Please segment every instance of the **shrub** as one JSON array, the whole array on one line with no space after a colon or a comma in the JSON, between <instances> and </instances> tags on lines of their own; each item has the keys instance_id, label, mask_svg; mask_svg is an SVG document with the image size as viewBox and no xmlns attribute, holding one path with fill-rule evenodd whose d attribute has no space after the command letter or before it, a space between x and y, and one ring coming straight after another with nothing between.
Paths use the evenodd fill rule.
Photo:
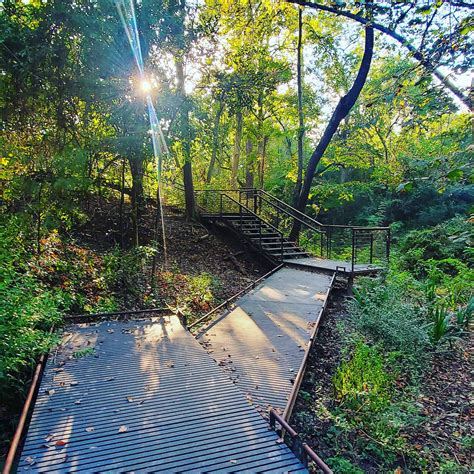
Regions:
<instances>
[{"instance_id":1,"label":"shrub","mask_svg":"<svg viewBox=\"0 0 474 474\"><path fill-rule=\"evenodd\" d=\"M437 343L448 333L450 321L450 315L446 307L446 306L439 304L430 308L430 317L432 328L431 334L431 338L434 343Z\"/></svg>"},{"instance_id":2,"label":"shrub","mask_svg":"<svg viewBox=\"0 0 474 474\"><path fill-rule=\"evenodd\" d=\"M388 281L384 283L379 279L361 279L359 288L355 288L355 298L349 306L351 321L355 330L374 343L381 344L389 351L394 351L400 354L401 360L411 365L418 363L424 354L429 342L426 320L422 310L404 295L404 290L400 285L400 281Z\"/></svg>"},{"instance_id":3,"label":"shrub","mask_svg":"<svg viewBox=\"0 0 474 474\"><path fill-rule=\"evenodd\" d=\"M465 251L472 242L472 225L464 219L458 217L432 228L411 231L401 241L399 246L400 254L400 262L401 268L412 272L419 278L424 278L427 274L424 262L428 260L441 260L452 258L468 261L468 255Z\"/></svg>"},{"instance_id":4,"label":"shrub","mask_svg":"<svg viewBox=\"0 0 474 474\"><path fill-rule=\"evenodd\" d=\"M342 362L337 370L333 380L336 396L340 400L342 404L356 410L360 410L363 406L367 411L376 412L387 406L390 402L390 390L394 381L394 377L385 370L383 358L375 348L370 347L362 342L357 342L351 358L347 361Z\"/></svg>"}]
</instances>

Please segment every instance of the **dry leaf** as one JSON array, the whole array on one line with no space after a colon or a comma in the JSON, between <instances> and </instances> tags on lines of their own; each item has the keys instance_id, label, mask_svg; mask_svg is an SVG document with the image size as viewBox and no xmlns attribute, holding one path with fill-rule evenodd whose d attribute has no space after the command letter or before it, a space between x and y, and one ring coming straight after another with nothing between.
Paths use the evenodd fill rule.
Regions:
<instances>
[{"instance_id":1,"label":"dry leaf","mask_svg":"<svg viewBox=\"0 0 474 474\"><path fill-rule=\"evenodd\" d=\"M54 395L55 391L54 389L50 389L52 390L47 390L46 393L51 396Z\"/></svg>"},{"instance_id":2,"label":"dry leaf","mask_svg":"<svg viewBox=\"0 0 474 474\"><path fill-rule=\"evenodd\" d=\"M77 405L81 404L81 400L76 400L74 403Z\"/></svg>"},{"instance_id":3,"label":"dry leaf","mask_svg":"<svg viewBox=\"0 0 474 474\"><path fill-rule=\"evenodd\" d=\"M134 398L130 396L127 396L126 398L128 402L132 403L134 400Z\"/></svg>"},{"instance_id":4,"label":"dry leaf","mask_svg":"<svg viewBox=\"0 0 474 474\"><path fill-rule=\"evenodd\" d=\"M59 447L65 446L68 443L62 440L59 440L55 442L55 445Z\"/></svg>"},{"instance_id":5,"label":"dry leaf","mask_svg":"<svg viewBox=\"0 0 474 474\"><path fill-rule=\"evenodd\" d=\"M86 427L85 431L88 432L94 432L94 427L90 426L91 427Z\"/></svg>"},{"instance_id":6,"label":"dry leaf","mask_svg":"<svg viewBox=\"0 0 474 474\"><path fill-rule=\"evenodd\" d=\"M34 465L36 461L34 460L36 459L30 456L29 455L26 459L25 457L25 462L29 464L30 465Z\"/></svg>"},{"instance_id":7,"label":"dry leaf","mask_svg":"<svg viewBox=\"0 0 474 474\"><path fill-rule=\"evenodd\" d=\"M127 432L128 430L128 429L125 425L121 425L118 430L119 433Z\"/></svg>"},{"instance_id":8,"label":"dry leaf","mask_svg":"<svg viewBox=\"0 0 474 474\"><path fill-rule=\"evenodd\" d=\"M77 386L78 384L78 382L76 381L72 381L74 382L70 382L70 386Z\"/></svg>"},{"instance_id":9,"label":"dry leaf","mask_svg":"<svg viewBox=\"0 0 474 474\"><path fill-rule=\"evenodd\" d=\"M51 441L55 436L55 434L48 434L48 435L45 439L45 440L47 443Z\"/></svg>"},{"instance_id":10,"label":"dry leaf","mask_svg":"<svg viewBox=\"0 0 474 474\"><path fill-rule=\"evenodd\" d=\"M61 455L57 460L62 463L66 462L68 457L69 456L65 453Z\"/></svg>"},{"instance_id":11,"label":"dry leaf","mask_svg":"<svg viewBox=\"0 0 474 474\"><path fill-rule=\"evenodd\" d=\"M231 463L234 464L238 463L237 462L237 460L233 459L228 461Z\"/></svg>"}]
</instances>

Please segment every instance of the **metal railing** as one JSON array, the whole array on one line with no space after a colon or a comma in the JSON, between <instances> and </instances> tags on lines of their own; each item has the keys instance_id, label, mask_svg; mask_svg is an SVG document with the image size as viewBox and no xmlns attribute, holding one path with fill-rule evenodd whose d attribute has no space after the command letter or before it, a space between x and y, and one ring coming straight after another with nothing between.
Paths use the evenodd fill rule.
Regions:
<instances>
[{"instance_id":1,"label":"metal railing","mask_svg":"<svg viewBox=\"0 0 474 474\"><path fill-rule=\"evenodd\" d=\"M196 191L196 199L200 211L204 214L217 214L222 217L227 214L237 211L241 205L247 214L255 216L267 225L278 231L282 241L292 241L310 255L326 259L338 260L349 262L353 271L357 264L380 266L389 261L390 251L390 228L373 226L332 225L319 222L265 191L252 188L240 189L213 189ZM293 228L296 223L299 228L297 239L293 237ZM226 201L232 201L230 206L226 206Z\"/></svg>"},{"instance_id":2,"label":"metal railing","mask_svg":"<svg viewBox=\"0 0 474 474\"><path fill-rule=\"evenodd\" d=\"M265 231L272 230L277 236L280 249L280 261L283 261L285 239L282 233L279 229L250 209L239 201L224 193L220 193L220 200L219 213L222 218L226 214L231 213L235 213L235 217L238 222L237 229L243 234L246 218L251 217L255 218L253 222L258 226L252 229L259 233L253 238L258 241L258 245L262 248L262 239L265 235ZM231 204L226 206L226 201Z\"/></svg>"},{"instance_id":3,"label":"metal railing","mask_svg":"<svg viewBox=\"0 0 474 474\"><path fill-rule=\"evenodd\" d=\"M295 454L301 461L305 467L308 467L311 460L324 474L332 474L333 472L327 465L306 443L302 441L299 435L287 422L284 418L277 413L274 409L270 409L269 416L270 424L271 428L277 432L283 441L287 434L291 441L287 443ZM277 422L281 428L277 430Z\"/></svg>"}]
</instances>

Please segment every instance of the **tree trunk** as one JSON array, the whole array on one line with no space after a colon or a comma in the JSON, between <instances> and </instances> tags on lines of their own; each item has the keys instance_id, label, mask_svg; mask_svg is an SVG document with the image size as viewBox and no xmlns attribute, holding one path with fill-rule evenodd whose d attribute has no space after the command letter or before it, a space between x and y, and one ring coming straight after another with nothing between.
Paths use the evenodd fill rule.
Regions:
<instances>
[{"instance_id":1,"label":"tree trunk","mask_svg":"<svg viewBox=\"0 0 474 474\"><path fill-rule=\"evenodd\" d=\"M183 144L184 163L183 168L183 182L185 190L185 209L187 219L192 219L196 216L196 211L194 195L194 191L191 158L191 138L189 116L189 106L186 95L184 84L184 72L183 57L175 58L175 64L177 76L177 89L178 97L182 98L181 113L181 128L180 133Z\"/></svg>"},{"instance_id":2,"label":"tree trunk","mask_svg":"<svg viewBox=\"0 0 474 474\"><path fill-rule=\"evenodd\" d=\"M259 181L259 185L260 189L263 189L264 185L265 162L266 153L267 145L269 137L265 135L259 143L259 158L260 156L258 173Z\"/></svg>"},{"instance_id":3,"label":"tree trunk","mask_svg":"<svg viewBox=\"0 0 474 474\"><path fill-rule=\"evenodd\" d=\"M219 144L219 131L220 121L224 108L224 103L221 98L219 102L219 107L216 114L214 122L213 135L213 144L212 153L207 175L206 181L207 185L211 180L214 173L214 169L217 156L217 152Z\"/></svg>"},{"instance_id":4,"label":"tree trunk","mask_svg":"<svg viewBox=\"0 0 474 474\"><path fill-rule=\"evenodd\" d=\"M248 188L253 188L254 186L254 182L253 161L251 155L253 147L252 139L248 138L247 137L246 146L246 173L245 186Z\"/></svg>"},{"instance_id":5,"label":"tree trunk","mask_svg":"<svg viewBox=\"0 0 474 474\"><path fill-rule=\"evenodd\" d=\"M336 132L340 123L347 115L355 104L366 81L370 67L373 54L374 36L374 29L370 26L366 26L365 33L365 46L364 53L357 76L351 88L345 96L341 98L334 111L321 139L311 157L307 166L305 177L301 192L296 206L299 211L304 212L307 204L312 182L317 167L332 138ZM295 220L289 238L296 241L299 235L301 224Z\"/></svg>"},{"instance_id":6,"label":"tree trunk","mask_svg":"<svg viewBox=\"0 0 474 474\"><path fill-rule=\"evenodd\" d=\"M132 178L131 202L132 208L132 228L134 245L139 245L139 223L143 214L144 205L143 186L143 174L144 176L143 158L140 151L137 155L130 154L129 158L129 162Z\"/></svg>"},{"instance_id":7,"label":"tree trunk","mask_svg":"<svg viewBox=\"0 0 474 474\"><path fill-rule=\"evenodd\" d=\"M124 248L125 239L124 238L124 208L125 186L125 179L126 161L124 157L122 160L121 183L120 199L119 208L119 224L120 242L121 248Z\"/></svg>"},{"instance_id":8,"label":"tree trunk","mask_svg":"<svg viewBox=\"0 0 474 474\"><path fill-rule=\"evenodd\" d=\"M305 130L304 125L304 120L302 98L302 20L303 10L300 6L298 13L298 33L297 56L297 85L298 107L299 129L298 127L297 158L297 178L294 190L293 201L295 206L297 205L299 196L301 192L303 171L303 154L304 134Z\"/></svg>"},{"instance_id":9,"label":"tree trunk","mask_svg":"<svg viewBox=\"0 0 474 474\"><path fill-rule=\"evenodd\" d=\"M240 110L236 112L236 131L235 136L233 156L232 160L231 179L231 183L234 188L237 182L238 169L240 161L241 147L242 136L243 122L242 113Z\"/></svg>"}]
</instances>

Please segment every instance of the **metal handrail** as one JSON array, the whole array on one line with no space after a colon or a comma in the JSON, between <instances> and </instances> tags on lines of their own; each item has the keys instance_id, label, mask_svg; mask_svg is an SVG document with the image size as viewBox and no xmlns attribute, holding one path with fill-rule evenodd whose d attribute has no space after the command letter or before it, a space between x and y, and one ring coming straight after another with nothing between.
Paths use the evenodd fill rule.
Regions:
<instances>
[{"instance_id":1,"label":"metal handrail","mask_svg":"<svg viewBox=\"0 0 474 474\"><path fill-rule=\"evenodd\" d=\"M304 219L310 221L315 225L324 228L344 228L362 230L387 230L390 228L387 226L356 226L348 225L326 224L322 223L308 216L302 212L292 206L269 193L262 189L254 189L257 194L263 194L283 205L288 208L293 212L299 215L299 220ZM291 211L287 211L288 213Z\"/></svg>"},{"instance_id":2,"label":"metal handrail","mask_svg":"<svg viewBox=\"0 0 474 474\"><path fill-rule=\"evenodd\" d=\"M268 226L278 234L280 239L280 250L281 260L283 260L283 249L284 237L282 232L277 228L271 224L254 212L240 202L229 196L227 194L221 193L220 197L221 199L220 204L221 206L220 211L222 216L223 211L222 202L224 197L232 201L239 206L240 223L240 227L242 227L242 210L244 209L248 215L252 215L256 217L259 224L259 228L260 246L262 245L261 241L262 237L261 228L262 230L262 222Z\"/></svg>"},{"instance_id":3,"label":"metal handrail","mask_svg":"<svg viewBox=\"0 0 474 474\"><path fill-rule=\"evenodd\" d=\"M327 465L306 443L302 442L299 435L288 423L288 422L273 409L270 409L269 415L271 428L276 431L276 422L281 426L282 430L289 435L293 442L292 450L305 466L307 467L309 463L308 458L312 461L326 474L333 474L333 472Z\"/></svg>"},{"instance_id":4,"label":"metal handrail","mask_svg":"<svg viewBox=\"0 0 474 474\"><path fill-rule=\"evenodd\" d=\"M190 330L202 322L206 320L215 313L219 311L224 308L228 308L231 303L232 302L248 291L255 288L259 283L270 276L274 273L282 268L284 264L280 264L256 280L249 284L237 293L233 295L222 303L217 306L207 313L202 317L195 321L191 324L187 326L187 329Z\"/></svg>"},{"instance_id":5,"label":"metal handrail","mask_svg":"<svg viewBox=\"0 0 474 474\"><path fill-rule=\"evenodd\" d=\"M313 226L308 224L308 223L303 221L301 218L294 216L290 215L289 212L282 208L272 203L270 200L260 196L260 200L261 199L269 204L275 208L282 211L284 213L297 220L307 227L315 232L320 233L324 233L324 231ZM320 227L323 227L322 223L321 225L320 223ZM316 222L318 221L313 221Z\"/></svg>"}]
</instances>

